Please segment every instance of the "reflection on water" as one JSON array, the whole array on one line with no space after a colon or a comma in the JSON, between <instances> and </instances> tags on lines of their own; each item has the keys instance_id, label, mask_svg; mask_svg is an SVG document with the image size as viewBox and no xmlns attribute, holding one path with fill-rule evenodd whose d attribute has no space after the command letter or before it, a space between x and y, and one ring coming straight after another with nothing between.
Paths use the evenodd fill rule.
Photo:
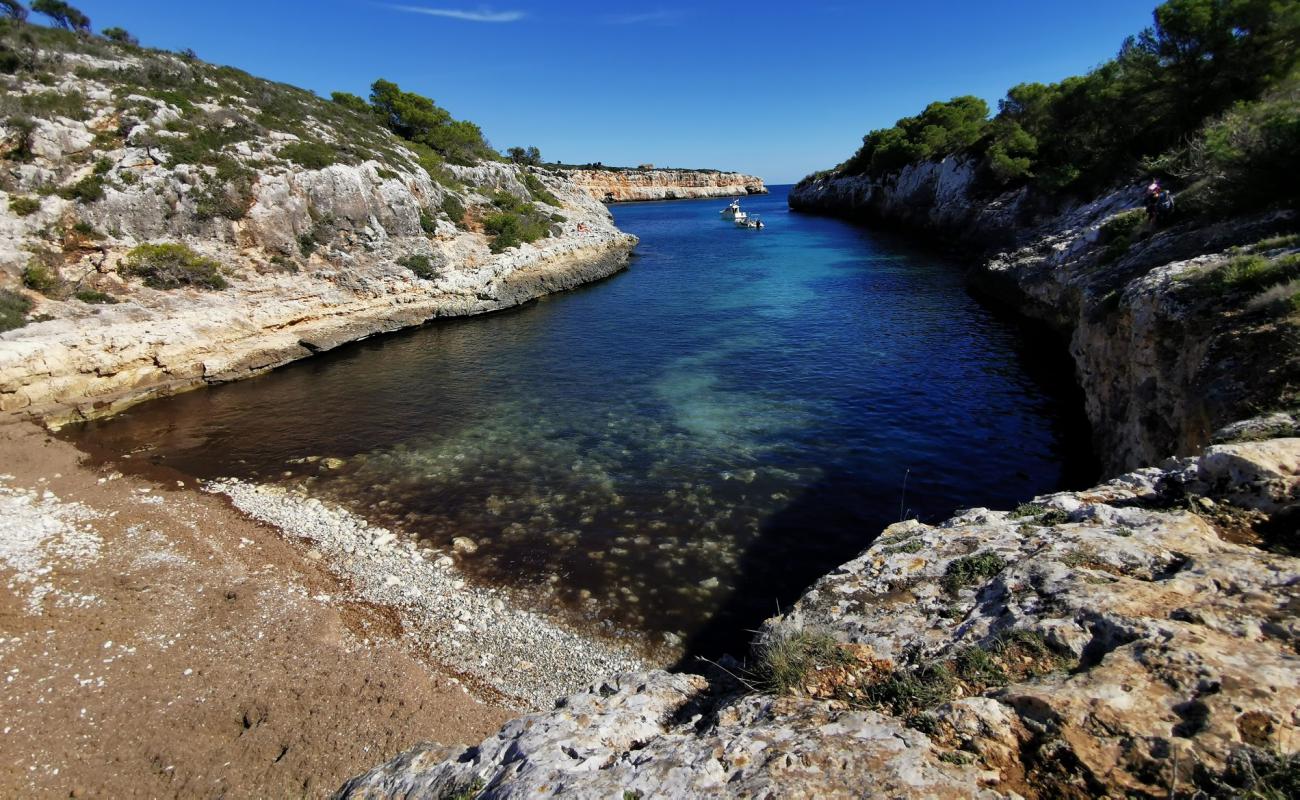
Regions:
<instances>
[{"instance_id":1,"label":"reflection on water","mask_svg":"<svg viewBox=\"0 0 1300 800\"><path fill-rule=\"evenodd\" d=\"M257 379L142 405L113 419L70 429L70 435L113 454L147 447L150 461L202 477L233 476L303 485L368 517L444 545L462 535L479 545L462 563L477 578L514 587L536 604L666 638L708 655L739 646L750 629L827 569L857 553L883 526L905 514L935 520L964 505L1008 504L1088 477L1089 463L1063 455L1081 451L1076 401L1049 388L1070 380L1047 366L1063 352L1036 353L1034 338L1001 322L965 294L959 269L833 220L791 214L779 193L745 201L770 224L764 231L746 231L718 221L716 201L637 204L614 209L621 226L643 238L629 273L521 310L437 325L345 348Z\"/></svg>"}]
</instances>

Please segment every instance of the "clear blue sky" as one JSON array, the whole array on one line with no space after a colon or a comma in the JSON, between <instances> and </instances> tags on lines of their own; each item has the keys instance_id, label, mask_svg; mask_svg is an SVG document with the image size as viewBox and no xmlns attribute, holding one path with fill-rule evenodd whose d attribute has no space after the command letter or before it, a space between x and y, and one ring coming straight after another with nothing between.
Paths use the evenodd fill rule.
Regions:
<instances>
[{"instance_id":1,"label":"clear blue sky","mask_svg":"<svg viewBox=\"0 0 1300 800\"><path fill-rule=\"evenodd\" d=\"M367 95L369 83L380 76L432 97L455 115L479 123L494 146L537 145L547 160L708 167L754 172L772 183L787 183L847 158L867 131L918 111L931 100L975 93L994 105L1009 86L1022 81L1051 81L1082 72L1114 55L1125 36L1147 26L1156 0L982 0L690 3L679 0L639 3L496 0L491 5L455 0L315 0L72 0L92 19L95 28L124 26L151 47L192 48L204 59L327 94L336 89ZM433 16L416 9L465 12Z\"/></svg>"}]
</instances>

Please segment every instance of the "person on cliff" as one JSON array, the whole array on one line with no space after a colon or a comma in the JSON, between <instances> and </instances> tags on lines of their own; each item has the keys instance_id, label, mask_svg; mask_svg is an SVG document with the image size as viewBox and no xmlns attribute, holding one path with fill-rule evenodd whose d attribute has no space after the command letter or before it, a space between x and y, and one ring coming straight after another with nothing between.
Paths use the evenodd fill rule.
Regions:
<instances>
[{"instance_id":1,"label":"person on cliff","mask_svg":"<svg viewBox=\"0 0 1300 800\"><path fill-rule=\"evenodd\" d=\"M1148 222L1154 222L1158 213L1158 207L1160 195L1162 190L1158 180L1153 178L1146 188L1143 204L1146 210Z\"/></svg>"}]
</instances>

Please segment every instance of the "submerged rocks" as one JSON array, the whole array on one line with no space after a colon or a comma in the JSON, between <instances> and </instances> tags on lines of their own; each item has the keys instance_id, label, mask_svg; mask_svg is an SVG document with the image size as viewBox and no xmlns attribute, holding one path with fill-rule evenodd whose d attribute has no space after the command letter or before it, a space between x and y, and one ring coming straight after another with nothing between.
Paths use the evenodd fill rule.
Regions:
<instances>
[{"instance_id":1,"label":"submerged rocks","mask_svg":"<svg viewBox=\"0 0 1300 800\"><path fill-rule=\"evenodd\" d=\"M340 508L279 488L228 480L207 484L206 490L225 494L242 511L310 544L307 556L344 578L350 589L346 599L391 607L400 619L402 639L460 675L473 678L476 685L520 708L535 709L550 706L552 699L612 672L641 668L641 659L627 649L577 633L556 620L518 606L498 590L468 585L451 557L407 541Z\"/></svg>"},{"instance_id":2,"label":"submerged rocks","mask_svg":"<svg viewBox=\"0 0 1300 800\"><path fill-rule=\"evenodd\" d=\"M1221 512L1245 511L1281 520L1300 506L1300 438L1215 447L1204 455L1125 475L1089 490L1048 495L1010 512L974 508L936 526L909 521L890 526L863 554L821 579L789 612L766 623L759 643L821 642L835 665L796 681L787 693L773 694L763 663L729 664L711 685L699 676L658 672L622 674L559 702L556 709L514 721L479 746L454 752L423 745L343 786L340 797L440 796L473 787L481 798L622 796L1013 797L1158 796L1241 785L1242 769L1300 734L1300 622L1300 559L1239 543Z\"/></svg>"}]
</instances>

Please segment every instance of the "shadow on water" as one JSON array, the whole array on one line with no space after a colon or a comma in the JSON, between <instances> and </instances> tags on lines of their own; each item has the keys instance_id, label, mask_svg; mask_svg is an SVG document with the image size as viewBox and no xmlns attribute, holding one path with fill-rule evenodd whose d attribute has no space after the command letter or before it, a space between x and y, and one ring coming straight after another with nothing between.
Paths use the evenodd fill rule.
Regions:
<instances>
[{"instance_id":1,"label":"shadow on water","mask_svg":"<svg viewBox=\"0 0 1300 800\"><path fill-rule=\"evenodd\" d=\"M888 491L863 486L859 477L845 471L826 475L766 521L740 560L733 593L707 622L684 641L684 653L672 670L700 671L702 659L717 660L722 654L745 657L754 632L764 619L784 611L820 577L868 547L891 520L882 510L899 503L900 497L889 497ZM835 532L861 531L860 536L834 535Z\"/></svg>"}]
</instances>

